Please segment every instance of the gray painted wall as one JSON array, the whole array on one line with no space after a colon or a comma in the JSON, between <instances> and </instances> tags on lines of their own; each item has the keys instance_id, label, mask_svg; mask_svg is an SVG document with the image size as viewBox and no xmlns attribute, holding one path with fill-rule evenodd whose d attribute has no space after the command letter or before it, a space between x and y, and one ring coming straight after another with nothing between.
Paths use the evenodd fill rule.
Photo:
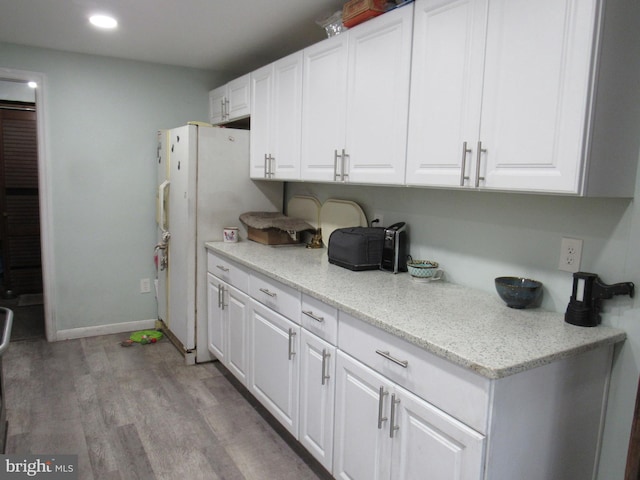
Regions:
<instances>
[{"instance_id":1,"label":"gray painted wall","mask_svg":"<svg viewBox=\"0 0 640 480\"><path fill-rule=\"evenodd\" d=\"M558 271L561 237L566 236L584 239L582 270L599 274L605 283L631 281L640 286L640 207L630 199L585 198L396 187L379 187L309 183L288 183L287 199L296 194L316 196L322 203L328 198L350 199L360 204L370 220L374 213L383 213L385 225L405 220L409 226L410 252L413 258L437 260L443 268L449 281L494 293L499 301L493 282L495 277L503 275L525 276L542 281L545 287L542 308L564 313L572 290L572 274ZM604 302L603 323L623 329L629 334L626 342L617 348L605 428L605 434L598 480L623 479L639 372L640 344L640 300L638 296L634 299L620 297ZM640 176L636 184L636 198L640 198ZM425 283L425 296L430 286Z\"/></svg>"},{"instance_id":2,"label":"gray painted wall","mask_svg":"<svg viewBox=\"0 0 640 480\"><path fill-rule=\"evenodd\" d=\"M0 44L0 67L44 73L46 77L46 127L51 181L52 217L55 266L55 325L56 331L152 319L158 317L154 293L139 294L139 279L155 277L153 250L155 242L156 133L158 129L179 126L190 120L206 121L208 117L208 91L222 82L221 76L213 72L31 48L9 44Z\"/></svg>"}]
</instances>

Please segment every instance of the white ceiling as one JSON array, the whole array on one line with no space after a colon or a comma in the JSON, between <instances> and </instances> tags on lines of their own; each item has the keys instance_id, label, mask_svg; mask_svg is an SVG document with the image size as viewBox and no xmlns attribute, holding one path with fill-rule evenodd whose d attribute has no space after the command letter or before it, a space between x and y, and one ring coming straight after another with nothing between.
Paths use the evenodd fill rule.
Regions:
<instances>
[{"instance_id":1,"label":"white ceiling","mask_svg":"<svg viewBox=\"0 0 640 480\"><path fill-rule=\"evenodd\" d=\"M91 0L0 0L0 41L38 47L206 69L242 74L318 41L326 36L323 29L316 24L315 20L339 10L346 0ZM116 17L120 23L116 31L98 31L88 23L88 16L94 13L107 13Z\"/></svg>"}]
</instances>

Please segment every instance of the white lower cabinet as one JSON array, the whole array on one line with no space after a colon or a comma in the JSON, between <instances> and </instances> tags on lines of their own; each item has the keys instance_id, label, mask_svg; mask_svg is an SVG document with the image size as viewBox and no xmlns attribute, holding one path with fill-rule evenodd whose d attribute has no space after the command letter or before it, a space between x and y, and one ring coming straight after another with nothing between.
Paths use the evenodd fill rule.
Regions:
<instances>
[{"instance_id":1,"label":"white lower cabinet","mask_svg":"<svg viewBox=\"0 0 640 480\"><path fill-rule=\"evenodd\" d=\"M249 315L250 321L250 331L248 347L250 352L250 363L248 389L287 430L297 438L298 434L298 408L299 404L298 395L300 330L300 326L265 306L252 299L250 303Z\"/></svg>"},{"instance_id":2,"label":"white lower cabinet","mask_svg":"<svg viewBox=\"0 0 640 480\"><path fill-rule=\"evenodd\" d=\"M221 287L225 283L210 273L207 273L207 297L208 319L208 349L221 363L226 364L226 354L227 350L225 338L225 314L221 307Z\"/></svg>"},{"instance_id":3,"label":"white lower cabinet","mask_svg":"<svg viewBox=\"0 0 640 480\"><path fill-rule=\"evenodd\" d=\"M335 375L336 347L302 328L301 337L300 366L300 410L299 441L327 470L332 471L333 450Z\"/></svg>"},{"instance_id":4,"label":"white lower cabinet","mask_svg":"<svg viewBox=\"0 0 640 480\"><path fill-rule=\"evenodd\" d=\"M390 418L389 429L394 429L392 440L391 479L409 479L426 478L437 480L477 480L482 478L485 437L427 402L396 385L390 399L392 411Z\"/></svg>"},{"instance_id":5,"label":"white lower cabinet","mask_svg":"<svg viewBox=\"0 0 640 480\"><path fill-rule=\"evenodd\" d=\"M337 354L337 369L334 476L339 479L404 480L423 478L438 480L480 480L483 470L484 436L465 425L339 350Z\"/></svg>"},{"instance_id":6,"label":"white lower cabinet","mask_svg":"<svg viewBox=\"0 0 640 480\"><path fill-rule=\"evenodd\" d=\"M208 273L208 326L209 350L235 375L246 387L247 381L248 354L247 350L248 330L248 308L249 296L212 275Z\"/></svg>"},{"instance_id":7,"label":"white lower cabinet","mask_svg":"<svg viewBox=\"0 0 640 480\"><path fill-rule=\"evenodd\" d=\"M250 392L336 479L363 480L532 480L547 479L580 480L593 477L599 450L602 420L613 356L613 344L493 380L455 364L291 287L214 255L208 255L208 348Z\"/></svg>"}]
</instances>

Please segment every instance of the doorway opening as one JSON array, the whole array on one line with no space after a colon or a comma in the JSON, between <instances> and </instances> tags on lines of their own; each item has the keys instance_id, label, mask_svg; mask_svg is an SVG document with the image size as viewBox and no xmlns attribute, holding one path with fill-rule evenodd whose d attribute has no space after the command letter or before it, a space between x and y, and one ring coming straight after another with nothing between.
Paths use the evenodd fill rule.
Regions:
<instances>
[{"instance_id":1,"label":"doorway opening","mask_svg":"<svg viewBox=\"0 0 640 480\"><path fill-rule=\"evenodd\" d=\"M0 305L12 309L14 313L14 324L11 337L12 341L45 337L45 323L41 253L40 216L37 119L35 92L24 83L1 80L0 85Z\"/></svg>"}]
</instances>

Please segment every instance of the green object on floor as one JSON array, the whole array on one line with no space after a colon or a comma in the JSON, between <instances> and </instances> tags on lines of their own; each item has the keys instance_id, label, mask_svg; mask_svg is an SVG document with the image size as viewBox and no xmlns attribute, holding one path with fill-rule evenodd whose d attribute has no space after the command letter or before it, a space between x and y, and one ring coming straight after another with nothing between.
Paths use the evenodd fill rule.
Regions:
<instances>
[{"instance_id":1,"label":"green object on floor","mask_svg":"<svg viewBox=\"0 0 640 480\"><path fill-rule=\"evenodd\" d=\"M130 335L130 339L135 342L140 343L150 343L151 339L160 340L163 336L162 331L152 330L144 330L135 332Z\"/></svg>"}]
</instances>

